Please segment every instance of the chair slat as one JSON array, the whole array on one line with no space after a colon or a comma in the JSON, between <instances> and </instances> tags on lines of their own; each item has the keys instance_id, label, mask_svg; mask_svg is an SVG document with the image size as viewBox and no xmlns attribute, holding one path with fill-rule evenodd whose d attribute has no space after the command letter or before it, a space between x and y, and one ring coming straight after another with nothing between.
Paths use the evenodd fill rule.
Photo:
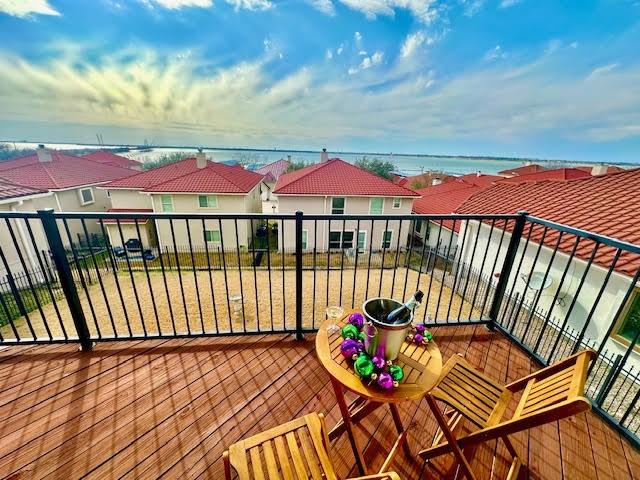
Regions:
<instances>
[{"instance_id":1,"label":"chair slat","mask_svg":"<svg viewBox=\"0 0 640 480\"><path fill-rule=\"evenodd\" d=\"M264 473L262 467L262 460L260 454L260 447L256 446L258 447L253 447L250 451L250 455L253 473L255 480L265 480Z\"/></svg>"},{"instance_id":2,"label":"chair slat","mask_svg":"<svg viewBox=\"0 0 640 480\"><path fill-rule=\"evenodd\" d=\"M283 477L280 476L277 464L271 443L271 441L267 441L262 444L268 475L270 480L279 480Z\"/></svg>"},{"instance_id":3,"label":"chair slat","mask_svg":"<svg viewBox=\"0 0 640 480\"><path fill-rule=\"evenodd\" d=\"M278 437L274 439L277 455L281 470L282 476L285 480L294 480L291 466L289 460L289 453L285 445L285 443L282 437Z\"/></svg>"},{"instance_id":4,"label":"chair slat","mask_svg":"<svg viewBox=\"0 0 640 480\"><path fill-rule=\"evenodd\" d=\"M310 440L308 436L308 432L306 428L302 428L296 431L300 440L304 454L312 476L313 480L323 480L323 475L320 469L319 464Z\"/></svg>"}]
</instances>

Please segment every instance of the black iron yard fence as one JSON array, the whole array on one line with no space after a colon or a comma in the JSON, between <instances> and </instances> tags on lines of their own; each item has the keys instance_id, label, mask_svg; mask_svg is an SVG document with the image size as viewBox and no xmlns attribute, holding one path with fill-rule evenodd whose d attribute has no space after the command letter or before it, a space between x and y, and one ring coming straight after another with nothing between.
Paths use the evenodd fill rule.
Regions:
<instances>
[{"instance_id":1,"label":"black iron yard fence","mask_svg":"<svg viewBox=\"0 0 640 480\"><path fill-rule=\"evenodd\" d=\"M596 410L637 444L640 427L640 359L638 348L640 317L637 282L640 274L640 246L525 215L307 215L302 213L278 215L247 214L61 213L42 211L34 213L0 212L0 304L0 344L79 342L87 350L96 341L287 332L299 337L318 328L330 305L352 310L374 295L405 299L420 287L427 298L418 318L432 326L485 325L505 334L543 366L587 346L599 352L587 385ZM415 234L416 221L431 223L429 239L423 239Z\"/></svg>"}]
</instances>

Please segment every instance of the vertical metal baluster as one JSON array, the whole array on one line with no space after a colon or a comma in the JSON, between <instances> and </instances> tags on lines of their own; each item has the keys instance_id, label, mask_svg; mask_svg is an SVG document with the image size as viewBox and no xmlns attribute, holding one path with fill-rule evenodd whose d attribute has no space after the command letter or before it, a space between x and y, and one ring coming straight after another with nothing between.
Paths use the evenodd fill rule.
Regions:
<instances>
[{"instance_id":1,"label":"vertical metal baluster","mask_svg":"<svg viewBox=\"0 0 640 480\"><path fill-rule=\"evenodd\" d=\"M368 261L367 272L365 297L366 300L368 297L369 284L371 268L372 249L372 245L374 232L374 221L372 218L371 223L371 228L369 237L369 246Z\"/></svg>"},{"instance_id":2,"label":"vertical metal baluster","mask_svg":"<svg viewBox=\"0 0 640 480\"><path fill-rule=\"evenodd\" d=\"M243 332L247 332L246 325L246 318L244 296L244 291L242 273L242 266L240 253L239 236L237 218L234 218L234 228L236 240L236 249L238 265L238 271L240 287L241 305L242 309L243 321Z\"/></svg>"},{"instance_id":3,"label":"vertical metal baluster","mask_svg":"<svg viewBox=\"0 0 640 480\"><path fill-rule=\"evenodd\" d=\"M463 305L466 300L466 296L470 275L471 271L472 263L468 267L464 286L462 294L459 308L457 318L457 322L460 321ZM472 262L475 257L475 254L477 247L479 239L479 235L482 229L482 220L478 220L478 229L473 245L471 254L471 258L470 262ZM469 226L467 223L467 229Z\"/></svg>"},{"instance_id":4,"label":"vertical metal baluster","mask_svg":"<svg viewBox=\"0 0 640 480\"><path fill-rule=\"evenodd\" d=\"M109 258L111 263L114 279L123 310L127 327L128 327L129 336L132 337L132 331L131 331L129 318L124 299L118 278L118 270L116 264L116 262L110 252ZM108 236L102 218L100 218L99 222L104 238L108 238ZM107 248L111 249L110 241Z\"/></svg>"},{"instance_id":5,"label":"vertical metal baluster","mask_svg":"<svg viewBox=\"0 0 640 480\"><path fill-rule=\"evenodd\" d=\"M403 289L402 298L406 298L406 292L411 261L413 252L413 236L415 233L415 223L410 221L409 226L410 231L409 234L409 248L407 257L405 259L405 277Z\"/></svg>"},{"instance_id":6,"label":"vertical metal baluster","mask_svg":"<svg viewBox=\"0 0 640 480\"><path fill-rule=\"evenodd\" d=\"M331 241L331 218L328 219L327 228L328 235L327 238L328 242L327 247L327 274L326 295L326 307L330 306L329 301L329 295L330 273L330 263Z\"/></svg>"},{"instance_id":7,"label":"vertical metal baluster","mask_svg":"<svg viewBox=\"0 0 640 480\"><path fill-rule=\"evenodd\" d=\"M64 336L65 340L68 340L68 337L56 299L52 289L47 269L45 267L37 248L37 243L31 227L29 219L25 218L25 222L30 239L38 260L38 263L43 274L44 282L53 304L54 310L57 316L59 324Z\"/></svg>"},{"instance_id":8,"label":"vertical metal baluster","mask_svg":"<svg viewBox=\"0 0 640 480\"><path fill-rule=\"evenodd\" d=\"M25 317L25 319L34 339L36 338L35 332L32 327L30 320L16 286L2 247L0 245L0 258L6 272L6 276L12 292L14 292L15 301L20 314ZM0 295L0 301L7 316L7 320L11 327L18 342L20 341L20 336L14 324L14 317L5 301L5 295Z\"/></svg>"},{"instance_id":9,"label":"vertical metal baluster","mask_svg":"<svg viewBox=\"0 0 640 480\"><path fill-rule=\"evenodd\" d=\"M631 413L634 407L638 407L640 404L640 390L639 388L633 399L630 403L625 412L622 416L619 422L621 425L625 425L624 424Z\"/></svg>"},{"instance_id":10,"label":"vertical metal baluster","mask_svg":"<svg viewBox=\"0 0 640 480\"><path fill-rule=\"evenodd\" d=\"M285 281L285 245L284 228L286 221L285 219L282 219L281 237L282 245L281 251L282 269L281 268L282 276L282 284L283 318L283 324L282 329L286 330L287 326L286 325L286 297L285 290L286 292Z\"/></svg>"},{"instance_id":11,"label":"vertical metal baluster","mask_svg":"<svg viewBox=\"0 0 640 480\"><path fill-rule=\"evenodd\" d=\"M428 307L433 278L435 266L437 262L438 258L438 252L440 245L441 234L443 225L443 219L440 219L439 224L438 233L436 241L435 256L433 266L429 275L429 284L428 289L426 295L425 306L423 316L423 322L426 321L426 317L428 313ZM427 257L427 266L426 268L429 272L429 266L431 259L431 253L433 249L429 248L429 253ZM435 324L437 319L435 317L433 320Z\"/></svg>"},{"instance_id":12,"label":"vertical metal baluster","mask_svg":"<svg viewBox=\"0 0 640 480\"><path fill-rule=\"evenodd\" d=\"M343 219L342 231L340 243L341 253L340 275L339 298L339 305L342 305L342 298L343 282L344 260L344 256L345 244L344 237L346 220Z\"/></svg>"},{"instance_id":13,"label":"vertical metal baluster","mask_svg":"<svg viewBox=\"0 0 640 480\"><path fill-rule=\"evenodd\" d=\"M462 277L460 274L461 270L464 271L464 265L462 256L464 251L464 246L466 245L466 241L467 233L469 229L469 218L465 222L465 226L462 238L462 247L458 249L457 256L458 257L457 262L454 257L455 270L453 282L451 289L451 294L447 311L445 318L446 323L450 323L450 316L454 295L457 295L456 290L457 283L458 279ZM462 225L462 219L461 221L461 227Z\"/></svg>"},{"instance_id":14,"label":"vertical metal baluster","mask_svg":"<svg viewBox=\"0 0 640 480\"><path fill-rule=\"evenodd\" d=\"M491 283L493 278L502 246L505 233L507 229L508 220L505 219L500 238L499 244L494 257L494 260L491 271L488 277L487 284L483 301L480 314L482 319L484 317L484 313L487 302L492 285Z\"/></svg>"},{"instance_id":15,"label":"vertical metal baluster","mask_svg":"<svg viewBox=\"0 0 640 480\"><path fill-rule=\"evenodd\" d=\"M358 243L359 241L360 219L357 219L357 222L354 243L355 241L355 260L353 280L353 290L351 308L353 309L355 305L356 288L357 272L359 253Z\"/></svg>"},{"instance_id":16,"label":"vertical metal baluster","mask_svg":"<svg viewBox=\"0 0 640 480\"><path fill-rule=\"evenodd\" d=\"M315 318L316 295L316 280L317 258L317 219L314 219L314 234L313 239L314 237L313 258L313 289L312 312L312 324L315 329Z\"/></svg>"},{"instance_id":17,"label":"vertical metal baluster","mask_svg":"<svg viewBox=\"0 0 640 480\"><path fill-rule=\"evenodd\" d=\"M134 217L134 222L139 242L140 240L141 249L141 253L145 274L150 295L155 318L158 330L158 335L161 335L162 329L160 323L157 306L155 300L155 295L153 291L149 273L147 261L145 257L144 246L142 240L138 219Z\"/></svg>"},{"instance_id":18,"label":"vertical metal baluster","mask_svg":"<svg viewBox=\"0 0 640 480\"><path fill-rule=\"evenodd\" d=\"M168 285L166 277L165 267L163 257L163 253L161 249L162 248L158 248L158 255L160 263L163 281L167 302L168 307L174 335L177 335L177 332L173 310L171 296L169 292ZM170 264L170 256L167 245L165 249L167 257L167 260ZM159 335L164 335L161 331Z\"/></svg>"},{"instance_id":19,"label":"vertical metal baluster","mask_svg":"<svg viewBox=\"0 0 640 480\"><path fill-rule=\"evenodd\" d=\"M590 256L576 291L561 327L559 331L551 351L547 358L547 364L551 362L556 349L564 332L570 316L574 308L583 285L589 272L591 266L599 248L600 242L596 240Z\"/></svg>"},{"instance_id":20,"label":"vertical metal baluster","mask_svg":"<svg viewBox=\"0 0 640 480\"><path fill-rule=\"evenodd\" d=\"M259 331L261 331L259 314L259 305L258 288L256 266L255 241L253 222L253 219L250 219L249 222L251 234L252 263L253 269L254 284L255 302L257 329Z\"/></svg>"},{"instance_id":21,"label":"vertical metal baluster","mask_svg":"<svg viewBox=\"0 0 640 480\"><path fill-rule=\"evenodd\" d=\"M199 290L199 285L197 277L197 269L193 251L193 247L192 242L190 228L190 223L189 219L185 219L186 231L187 232L188 244L194 279L195 289L195 294L196 296L202 332L203 334L205 331L203 313L202 308Z\"/></svg>"},{"instance_id":22,"label":"vertical metal baluster","mask_svg":"<svg viewBox=\"0 0 640 480\"><path fill-rule=\"evenodd\" d=\"M638 384L638 379L640 379L640 370L638 370L631 381L625 382L624 381L620 383L620 386L616 392L613 397L614 399L618 397L625 383L628 383L625 393L620 397L625 398L631 393L632 388ZM614 418L617 417L619 411L623 404L623 402L619 402L614 412L611 413ZM634 369L634 365L632 365L628 372L627 379L631 377L632 371Z\"/></svg>"},{"instance_id":23,"label":"vertical metal baluster","mask_svg":"<svg viewBox=\"0 0 640 480\"><path fill-rule=\"evenodd\" d=\"M441 283L438 295L438 299L436 305L436 309L434 315L434 320L438 318L438 312L440 307L440 303L444 286L446 273L452 242L454 235L457 219L454 219L450 236L446 251L445 261L442 274ZM449 324L449 319L445 317L445 322Z\"/></svg>"},{"instance_id":24,"label":"vertical metal baluster","mask_svg":"<svg viewBox=\"0 0 640 480\"><path fill-rule=\"evenodd\" d=\"M515 273L509 295L506 297L509 299L513 298L513 294L516 284L518 280L520 271L527 251L533 228L533 223L530 223L530 227L525 242L517 269ZM501 325L505 325L505 316L508 309L504 308L504 313L499 322ZM505 327L508 331L509 327L510 329L511 319L506 317L507 323ZM515 253L514 262L517 255L517 248ZM518 239L518 249L520 242ZM508 282L508 277L505 281Z\"/></svg>"},{"instance_id":25,"label":"vertical metal baluster","mask_svg":"<svg viewBox=\"0 0 640 480\"><path fill-rule=\"evenodd\" d=\"M621 373L629 357L634 350L636 345L640 338L640 329L636 333L633 339L629 344L622 358L619 363L614 372L610 377L610 381L604 385L601 391L598 395L598 399L604 400L608 395L613 387L615 380ZM602 404L602 401L599 403Z\"/></svg>"},{"instance_id":26,"label":"vertical metal baluster","mask_svg":"<svg viewBox=\"0 0 640 480\"><path fill-rule=\"evenodd\" d=\"M185 317L185 322L188 334L191 335L191 331L190 327L188 310L184 292L184 286L183 284L181 267L179 257L179 253L175 237L175 230L172 218L169 218L169 222L172 241L173 248L174 258L176 265L182 300Z\"/></svg>"},{"instance_id":27,"label":"vertical metal baluster","mask_svg":"<svg viewBox=\"0 0 640 480\"><path fill-rule=\"evenodd\" d=\"M482 283L482 274L483 274L487 256L488 251L494 231L496 219L492 219L491 222L490 230L482 261L478 275L477 273L478 278L472 299L471 306L471 311L473 311L477 297L478 291ZM480 321L482 318L482 310L480 313Z\"/></svg>"},{"instance_id":28,"label":"vertical metal baluster","mask_svg":"<svg viewBox=\"0 0 640 480\"><path fill-rule=\"evenodd\" d=\"M387 233L389 220L388 217L385 221L385 226L382 235L382 254L380 270L380 276L378 296L379 298L381 295L381 291L383 279L384 269L384 264L385 256L387 248L386 249L385 233Z\"/></svg>"},{"instance_id":29,"label":"vertical metal baluster","mask_svg":"<svg viewBox=\"0 0 640 480\"><path fill-rule=\"evenodd\" d=\"M97 322L97 318L89 292L83 276L80 272L81 272L78 256L74 244L67 221L67 219L62 219L63 223L66 234L69 241L70 246L74 260L78 269L81 285L85 293L92 317L93 321L95 327L99 338L102 338L101 332Z\"/></svg>"},{"instance_id":30,"label":"vertical metal baluster","mask_svg":"<svg viewBox=\"0 0 640 480\"><path fill-rule=\"evenodd\" d=\"M219 333L218 321L217 314L217 310L215 298L213 282L211 265L210 258L210 253L208 247L208 243L206 237L206 230L205 219L202 217L201 222L202 226L203 238L205 248L206 262L208 273L210 287L210 291L212 300L212 304L214 316L215 329L215 333ZM219 235L222 235L221 231Z\"/></svg>"},{"instance_id":31,"label":"vertical metal baluster","mask_svg":"<svg viewBox=\"0 0 640 480\"><path fill-rule=\"evenodd\" d=\"M396 273L398 262L398 258L400 251L400 240L402 229L402 225L403 221L402 218L399 223L397 238L397 242L394 263L394 267L392 277L391 292L390 296L392 299L394 295L393 292L395 287L395 283Z\"/></svg>"},{"instance_id":32,"label":"vertical metal baluster","mask_svg":"<svg viewBox=\"0 0 640 480\"><path fill-rule=\"evenodd\" d=\"M271 272L270 249L271 251L270 244L270 234L271 229L269 225L269 217L266 218L267 224L267 233L266 237L267 249L267 266L269 286L269 295L270 317L271 331L274 332L273 315L273 311L272 288L271 290L272 283Z\"/></svg>"},{"instance_id":33,"label":"vertical metal baluster","mask_svg":"<svg viewBox=\"0 0 640 480\"><path fill-rule=\"evenodd\" d=\"M93 252L93 248L89 243L90 254L98 280L108 314L113 329L114 335L116 338L118 337L117 330L111 308L109 300L107 297L106 292L94 253ZM86 238L89 238L88 230L86 226L85 218L80 219L83 230Z\"/></svg>"},{"instance_id":34,"label":"vertical metal baluster","mask_svg":"<svg viewBox=\"0 0 640 480\"><path fill-rule=\"evenodd\" d=\"M227 270L226 263L226 253L224 245L224 236L222 226L222 222L220 218L218 218L219 230L220 230L221 250L222 250L221 254L223 271L225 287L227 308L228 308L228 314L230 325L230 329L232 333L234 332L233 328L232 313L230 305Z\"/></svg>"},{"instance_id":35,"label":"vertical metal baluster","mask_svg":"<svg viewBox=\"0 0 640 480\"><path fill-rule=\"evenodd\" d=\"M119 234L124 251L128 270L137 306L144 335L146 338L147 334L146 327L136 286L129 256L125 243L121 226L120 220L116 218L116 222ZM129 333L131 337L132 334L130 325L128 323Z\"/></svg>"}]
</instances>

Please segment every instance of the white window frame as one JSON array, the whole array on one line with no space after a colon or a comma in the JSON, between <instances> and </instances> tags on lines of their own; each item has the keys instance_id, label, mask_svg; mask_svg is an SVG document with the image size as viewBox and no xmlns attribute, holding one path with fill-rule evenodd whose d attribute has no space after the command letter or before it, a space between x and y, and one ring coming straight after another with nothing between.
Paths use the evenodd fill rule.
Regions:
<instances>
[{"instance_id":1,"label":"white window frame","mask_svg":"<svg viewBox=\"0 0 640 480\"><path fill-rule=\"evenodd\" d=\"M82 206L89 205L95 203L95 199L92 188L90 187L87 187L79 189L79 192L80 202ZM87 201L85 201L83 194L86 190L89 192L91 196L91 200Z\"/></svg>"},{"instance_id":2,"label":"white window frame","mask_svg":"<svg viewBox=\"0 0 640 480\"><path fill-rule=\"evenodd\" d=\"M347 201L346 197L341 197L335 196L337 197L331 197L331 214L345 214L346 212L346 205ZM334 199L343 199L343 204L342 213L334 213L334 208L333 203Z\"/></svg>"},{"instance_id":3,"label":"white window frame","mask_svg":"<svg viewBox=\"0 0 640 480\"><path fill-rule=\"evenodd\" d=\"M356 239L356 247L359 253L363 253L366 252L367 242L367 230L360 230L357 232ZM362 248L360 248L359 243L359 238L360 234L363 234L364 236Z\"/></svg>"},{"instance_id":4,"label":"white window frame","mask_svg":"<svg viewBox=\"0 0 640 480\"><path fill-rule=\"evenodd\" d=\"M384 210L384 205L385 201L384 197L372 197L371 199L370 197L369 208L369 214L379 214L383 214ZM372 205L374 200L379 200L381 201L381 205L380 212L378 213L374 213L372 210Z\"/></svg>"},{"instance_id":5,"label":"white window frame","mask_svg":"<svg viewBox=\"0 0 640 480\"><path fill-rule=\"evenodd\" d=\"M308 248L308 229L302 229L302 248L303 250L307 250Z\"/></svg>"},{"instance_id":6,"label":"white window frame","mask_svg":"<svg viewBox=\"0 0 640 480\"><path fill-rule=\"evenodd\" d=\"M392 208L395 209L400 209L402 205L402 198L400 197L394 197L392 200ZM397 201L397 205L396 207L396 203Z\"/></svg>"},{"instance_id":7,"label":"white window frame","mask_svg":"<svg viewBox=\"0 0 640 480\"><path fill-rule=\"evenodd\" d=\"M221 238L222 234L220 230L221 229L212 228L214 229L205 229L205 233L204 235L206 243L211 244L216 244L221 243ZM218 232L218 234L220 238L219 240L212 240L214 239L208 240L207 237L207 232L211 232L211 238L213 238L213 232Z\"/></svg>"},{"instance_id":8,"label":"white window frame","mask_svg":"<svg viewBox=\"0 0 640 480\"><path fill-rule=\"evenodd\" d=\"M218 199L217 195L213 194L198 194L198 208L201 209L217 209L218 207ZM200 201L201 197L205 197L207 200L207 206L201 206ZM210 204L209 206L209 201L212 197L214 200L215 205L211 206Z\"/></svg>"},{"instance_id":9,"label":"white window frame","mask_svg":"<svg viewBox=\"0 0 640 480\"><path fill-rule=\"evenodd\" d=\"M393 243L393 230L384 230L382 234L381 245L381 249L384 249L389 250L391 247ZM388 241L389 245L388 247L384 247L385 242L386 244L385 237L385 233L389 232L391 235Z\"/></svg>"},{"instance_id":10,"label":"white window frame","mask_svg":"<svg viewBox=\"0 0 640 480\"><path fill-rule=\"evenodd\" d=\"M161 194L160 197L160 203L162 211L163 212L165 212L170 213L175 211L174 203L173 200L173 196L170 194ZM165 207L165 203L163 199L163 197L170 198L171 208L170 210L166 210Z\"/></svg>"}]
</instances>

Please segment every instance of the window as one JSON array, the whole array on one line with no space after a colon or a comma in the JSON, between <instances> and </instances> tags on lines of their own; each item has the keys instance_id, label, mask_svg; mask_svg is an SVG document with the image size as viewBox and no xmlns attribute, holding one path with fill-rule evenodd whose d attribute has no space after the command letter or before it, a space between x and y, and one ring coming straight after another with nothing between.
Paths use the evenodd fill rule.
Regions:
<instances>
[{"instance_id":1,"label":"window","mask_svg":"<svg viewBox=\"0 0 640 480\"><path fill-rule=\"evenodd\" d=\"M401 209L402 199L398 197L394 197L396 198L393 198L393 203L392 208L395 209Z\"/></svg>"},{"instance_id":2,"label":"window","mask_svg":"<svg viewBox=\"0 0 640 480\"><path fill-rule=\"evenodd\" d=\"M205 241L208 242L219 242L221 241L221 237L220 230L215 229L217 230L205 230Z\"/></svg>"},{"instance_id":3,"label":"window","mask_svg":"<svg viewBox=\"0 0 640 480\"><path fill-rule=\"evenodd\" d=\"M329 249L342 249L353 248L354 232L352 231L331 231L329 235Z\"/></svg>"},{"instance_id":4,"label":"window","mask_svg":"<svg viewBox=\"0 0 640 480\"><path fill-rule=\"evenodd\" d=\"M84 188L79 191L80 195L81 203L83 205L94 203L94 199L93 195L92 190L91 188Z\"/></svg>"},{"instance_id":5,"label":"window","mask_svg":"<svg viewBox=\"0 0 640 480\"><path fill-rule=\"evenodd\" d=\"M618 322L615 336L618 340L627 345L635 339L640 329L640 288L636 288L628 302Z\"/></svg>"},{"instance_id":6,"label":"window","mask_svg":"<svg viewBox=\"0 0 640 480\"><path fill-rule=\"evenodd\" d=\"M383 235L382 244L382 249L386 249L390 248L392 239L392 231L384 231Z\"/></svg>"},{"instance_id":7,"label":"window","mask_svg":"<svg viewBox=\"0 0 640 480\"><path fill-rule=\"evenodd\" d=\"M425 232L425 240L428 240L430 236L431 224L430 222L427 222Z\"/></svg>"},{"instance_id":8,"label":"window","mask_svg":"<svg viewBox=\"0 0 640 480\"><path fill-rule=\"evenodd\" d=\"M334 214L344 214L345 212L345 198L343 197L332 197L332 208L331 213Z\"/></svg>"},{"instance_id":9,"label":"window","mask_svg":"<svg viewBox=\"0 0 640 480\"><path fill-rule=\"evenodd\" d=\"M415 223L415 232L420 234L422 230L422 220L416 220Z\"/></svg>"},{"instance_id":10,"label":"window","mask_svg":"<svg viewBox=\"0 0 640 480\"><path fill-rule=\"evenodd\" d=\"M383 212L384 199L380 197L376 197L378 198L371 198L370 201L369 214L382 214Z\"/></svg>"},{"instance_id":11,"label":"window","mask_svg":"<svg viewBox=\"0 0 640 480\"><path fill-rule=\"evenodd\" d=\"M172 212L174 211L173 200L172 195L161 195L160 198L163 212Z\"/></svg>"},{"instance_id":12,"label":"window","mask_svg":"<svg viewBox=\"0 0 640 480\"><path fill-rule=\"evenodd\" d=\"M359 252L364 252L366 247L366 236L367 232L365 231L359 231L358 233L357 246Z\"/></svg>"},{"instance_id":13,"label":"window","mask_svg":"<svg viewBox=\"0 0 640 480\"><path fill-rule=\"evenodd\" d=\"M202 208L217 208L217 196L215 195L199 195L198 197L199 207Z\"/></svg>"},{"instance_id":14,"label":"window","mask_svg":"<svg viewBox=\"0 0 640 480\"><path fill-rule=\"evenodd\" d=\"M308 231L307 229L303 229L302 232L302 249L305 250L308 248Z\"/></svg>"}]
</instances>

